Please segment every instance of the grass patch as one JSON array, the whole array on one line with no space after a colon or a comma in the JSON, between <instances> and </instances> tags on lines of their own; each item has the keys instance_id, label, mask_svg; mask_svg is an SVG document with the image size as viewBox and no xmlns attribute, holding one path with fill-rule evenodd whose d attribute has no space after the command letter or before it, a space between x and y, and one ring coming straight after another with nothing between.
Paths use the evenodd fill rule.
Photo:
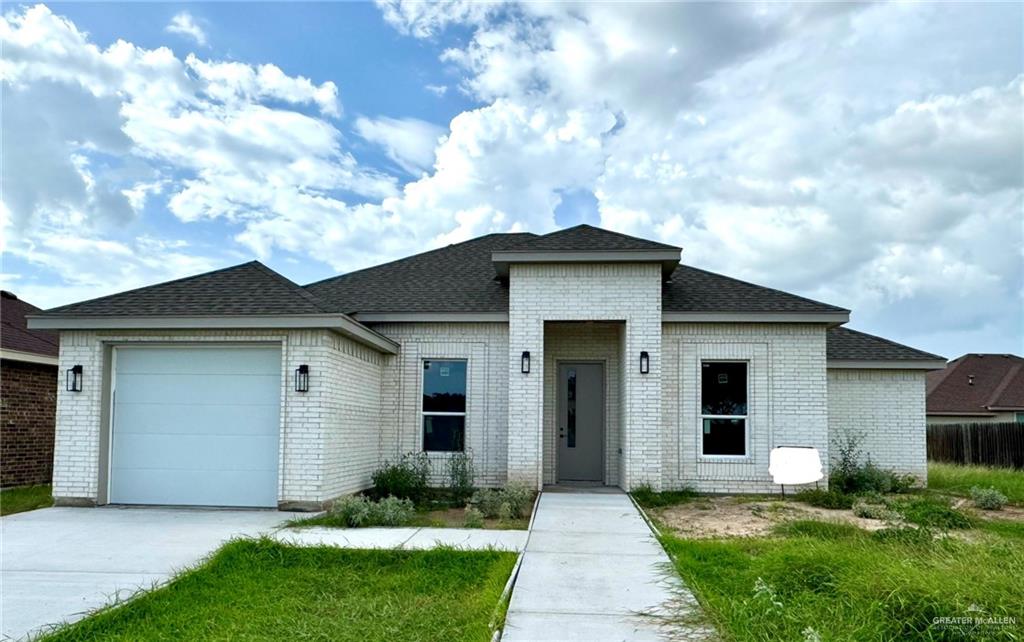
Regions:
<instances>
[{"instance_id":1,"label":"grass patch","mask_svg":"<svg viewBox=\"0 0 1024 642\"><path fill-rule=\"evenodd\" d=\"M1024 470L1017 470L1009 468L997 468L982 466L964 466L952 464L929 462L928 467L928 489L966 497L972 487L995 488L1008 498L1011 504L1024 504Z\"/></svg>"},{"instance_id":2,"label":"grass patch","mask_svg":"<svg viewBox=\"0 0 1024 642\"><path fill-rule=\"evenodd\" d=\"M659 508L686 503L693 500L697 496L696 492L688 488L657 492L647 485L643 485L631 490L632 497L644 508Z\"/></svg>"},{"instance_id":3,"label":"grass patch","mask_svg":"<svg viewBox=\"0 0 1024 642\"><path fill-rule=\"evenodd\" d=\"M900 514L907 522L921 526L944 529L967 529L972 527L971 519L963 513L951 507L948 501L944 498L921 496L917 496L892 503L892 508Z\"/></svg>"},{"instance_id":4,"label":"grass patch","mask_svg":"<svg viewBox=\"0 0 1024 642\"><path fill-rule=\"evenodd\" d=\"M514 553L441 549L425 551L381 551L291 547L267 539L234 541L223 546L207 563L185 573L171 584L115 608L107 609L44 638L52 641L103 640L219 640L311 639L361 642L365 640L490 640L489 624L516 558Z\"/></svg>"},{"instance_id":5,"label":"grass patch","mask_svg":"<svg viewBox=\"0 0 1024 642\"><path fill-rule=\"evenodd\" d=\"M1020 609L1020 577L1024 576L1024 549L1018 542L1000 538L995 542L973 543L947 538L927 540L901 533L878 537L851 527L823 522L795 522L779 529L777 537L693 540L666 535L661 539L683 579L688 583L725 640L803 640L811 637L809 628L823 640L924 640L963 639L963 632L939 629L932 618L975 615L969 610L974 604L990 617L1015 617L1017 624L987 631L981 639L1020 639L1024 632Z\"/></svg>"},{"instance_id":6,"label":"grass patch","mask_svg":"<svg viewBox=\"0 0 1024 642\"><path fill-rule=\"evenodd\" d=\"M0 492L0 515L7 515L51 506L53 502L50 484L6 489Z\"/></svg>"}]
</instances>

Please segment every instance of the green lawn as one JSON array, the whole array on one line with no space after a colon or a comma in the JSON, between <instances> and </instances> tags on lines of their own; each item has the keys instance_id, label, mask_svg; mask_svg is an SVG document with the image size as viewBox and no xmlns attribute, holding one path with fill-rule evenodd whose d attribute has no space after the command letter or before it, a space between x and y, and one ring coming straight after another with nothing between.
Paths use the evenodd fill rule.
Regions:
<instances>
[{"instance_id":1,"label":"green lawn","mask_svg":"<svg viewBox=\"0 0 1024 642\"><path fill-rule=\"evenodd\" d=\"M38 485L25 487L11 488L0 491L0 515L6 515L33 510L39 508L52 506L51 485Z\"/></svg>"},{"instance_id":2,"label":"green lawn","mask_svg":"<svg viewBox=\"0 0 1024 642\"><path fill-rule=\"evenodd\" d=\"M1016 504L1024 504L1024 471L1007 468L996 468L981 466L963 466L954 464L930 462L928 466L928 489L946 493L966 496L972 486L986 487L994 487L1006 495L1010 502Z\"/></svg>"},{"instance_id":3,"label":"green lawn","mask_svg":"<svg viewBox=\"0 0 1024 642\"><path fill-rule=\"evenodd\" d=\"M952 539L881 538L852 526L813 522L787 523L779 536L717 540L685 540L667 534L662 540L682 577L695 592L707 614L725 640L813 640L816 633L819 640L963 640L965 631L944 630L933 623L933 618L977 615L969 610L974 605L987 616L1016 618L1016 625L999 626L974 635L974 639L1020 639L1024 634L1024 612L1021 599L1021 579L1024 575L1024 546L1008 532L1005 538L990 531L979 543Z\"/></svg>"},{"instance_id":4,"label":"green lawn","mask_svg":"<svg viewBox=\"0 0 1024 642\"><path fill-rule=\"evenodd\" d=\"M169 585L57 631L46 640L290 640L294 639L351 641L380 640L490 640L490 622L517 555L512 553L442 549L426 551L381 551L291 547L268 540L229 542L206 563L188 572Z\"/></svg>"}]
</instances>

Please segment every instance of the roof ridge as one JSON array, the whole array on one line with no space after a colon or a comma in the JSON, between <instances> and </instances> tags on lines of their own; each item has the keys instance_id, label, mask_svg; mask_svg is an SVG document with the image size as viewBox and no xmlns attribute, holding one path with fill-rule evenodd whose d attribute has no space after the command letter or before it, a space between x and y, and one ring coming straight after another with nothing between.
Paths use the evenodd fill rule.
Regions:
<instances>
[{"instance_id":1,"label":"roof ridge","mask_svg":"<svg viewBox=\"0 0 1024 642\"><path fill-rule=\"evenodd\" d=\"M260 264L258 260L253 259L245 262L217 269L202 273L148 285L141 286L127 290L116 292L111 294L75 302L43 310L42 311L48 313L58 312L65 308L91 303L140 291L159 286L169 285L188 281L242 267L254 263Z\"/></svg>"},{"instance_id":2,"label":"roof ridge","mask_svg":"<svg viewBox=\"0 0 1024 642\"><path fill-rule=\"evenodd\" d=\"M1017 363L1012 366L1006 373L1001 381L995 388L989 399L984 406L987 409L996 404L995 403L1021 370L1023 364Z\"/></svg>"},{"instance_id":3,"label":"roof ridge","mask_svg":"<svg viewBox=\"0 0 1024 642\"><path fill-rule=\"evenodd\" d=\"M719 278L723 278L735 282L783 294L788 296L819 305L829 306L837 311L851 312L851 310L789 292L773 287L761 285L726 275L680 263L676 269L669 277L670 281L675 272L682 268L693 270Z\"/></svg>"},{"instance_id":4,"label":"roof ridge","mask_svg":"<svg viewBox=\"0 0 1024 642\"><path fill-rule=\"evenodd\" d=\"M568 232L577 229L590 229L613 235L621 238L640 241L662 245L668 248L682 250L681 246L676 246L665 243L659 240L654 240L636 236L617 231L596 226L586 223L580 223L573 226L552 231L546 234L540 235L536 238L541 239Z\"/></svg>"},{"instance_id":5,"label":"roof ridge","mask_svg":"<svg viewBox=\"0 0 1024 642\"><path fill-rule=\"evenodd\" d=\"M838 327L835 329L841 329L850 332L866 336L890 345L903 348L908 348L924 355L945 361L945 358L939 355L908 346L889 339L844 326L840 328Z\"/></svg>"},{"instance_id":6,"label":"roof ridge","mask_svg":"<svg viewBox=\"0 0 1024 642\"><path fill-rule=\"evenodd\" d=\"M480 241L484 239L499 236L527 236L539 238L536 234L529 232L493 232L484 235L456 243L446 245L421 252L382 263L369 266L341 274L336 275L300 286L305 289L314 286L319 285L356 274L389 266L426 256L456 247Z\"/></svg>"},{"instance_id":7,"label":"roof ridge","mask_svg":"<svg viewBox=\"0 0 1024 642\"><path fill-rule=\"evenodd\" d=\"M282 274L265 265L257 259L250 262L266 274L279 280L296 290L296 294L302 297L319 309L328 314L330 310L326 303L301 286L286 277Z\"/></svg>"}]
</instances>

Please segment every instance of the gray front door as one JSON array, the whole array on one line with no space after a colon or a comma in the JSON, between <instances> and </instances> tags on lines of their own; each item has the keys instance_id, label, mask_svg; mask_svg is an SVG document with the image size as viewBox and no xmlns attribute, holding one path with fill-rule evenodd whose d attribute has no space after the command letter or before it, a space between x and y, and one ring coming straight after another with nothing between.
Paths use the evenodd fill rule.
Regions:
<instances>
[{"instance_id":1,"label":"gray front door","mask_svg":"<svg viewBox=\"0 0 1024 642\"><path fill-rule=\"evenodd\" d=\"M561 363L558 370L558 481L603 481L603 452L605 411L604 396L603 365L596 363Z\"/></svg>"}]
</instances>

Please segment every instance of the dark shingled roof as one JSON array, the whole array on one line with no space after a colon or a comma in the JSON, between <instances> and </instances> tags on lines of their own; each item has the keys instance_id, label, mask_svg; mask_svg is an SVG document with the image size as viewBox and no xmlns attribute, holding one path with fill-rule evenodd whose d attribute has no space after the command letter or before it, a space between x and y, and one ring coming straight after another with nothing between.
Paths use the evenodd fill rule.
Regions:
<instances>
[{"instance_id":1,"label":"dark shingled roof","mask_svg":"<svg viewBox=\"0 0 1024 642\"><path fill-rule=\"evenodd\" d=\"M927 375L927 412L951 414L962 413L990 413L992 409L1024 409L1024 358L1008 354L967 354L949 363L944 370L932 372Z\"/></svg>"},{"instance_id":2,"label":"dark shingled roof","mask_svg":"<svg viewBox=\"0 0 1024 642\"><path fill-rule=\"evenodd\" d=\"M870 360L903 361L938 360L945 361L944 357L919 350L879 337L843 327L837 327L829 330L827 334L826 352L828 360Z\"/></svg>"},{"instance_id":3,"label":"dark shingled roof","mask_svg":"<svg viewBox=\"0 0 1024 642\"><path fill-rule=\"evenodd\" d=\"M848 310L774 289L753 284L722 275L679 264L663 287L662 312L722 312L735 313L758 312L848 312Z\"/></svg>"},{"instance_id":4,"label":"dark shingled roof","mask_svg":"<svg viewBox=\"0 0 1024 642\"><path fill-rule=\"evenodd\" d=\"M526 240L536 238L532 233L492 234L304 286L334 310L347 313L422 312L487 313L508 311L508 287L497 280L491 257L492 252L513 249Z\"/></svg>"},{"instance_id":5,"label":"dark shingled roof","mask_svg":"<svg viewBox=\"0 0 1024 642\"><path fill-rule=\"evenodd\" d=\"M594 227L586 224L582 224L540 236L532 236L521 243L518 247L512 248L516 251L533 252L583 251L648 251L669 250L680 251L679 247L648 240Z\"/></svg>"},{"instance_id":6,"label":"dark shingled roof","mask_svg":"<svg viewBox=\"0 0 1024 642\"><path fill-rule=\"evenodd\" d=\"M257 261L246 263L198 275L47 310L42 316L62 316L66 315L107 317L124 316L159 317L164 316L208 316L321 314L328 311L309 292Z\"/></svg>"},{"instance_id":7,"label":"dark shingled roof","mask_svg":"<svg viewBox=\"0 0 1024 642\"><path fill-rule=\"evenodd\" d=\"M56 357L58 355L59 335L55 332L27 329L26 315L40 312L39 308L19 299L13 293L6 291L0 291L0 316L2 316L2 334L0 334L0 345L3 349Z\"/></svg>"}]
</instances>

